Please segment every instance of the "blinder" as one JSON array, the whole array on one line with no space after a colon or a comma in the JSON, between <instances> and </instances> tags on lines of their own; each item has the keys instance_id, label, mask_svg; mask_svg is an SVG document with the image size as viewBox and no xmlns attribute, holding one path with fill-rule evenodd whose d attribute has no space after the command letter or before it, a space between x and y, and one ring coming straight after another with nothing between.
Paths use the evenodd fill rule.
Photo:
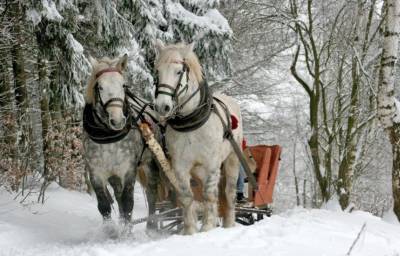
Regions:
<instances>
[{"instance_id":1,"label":"blinder","mask_svg":"<svg viewBox=\"0 0 400 256\"><path fill-rule=\"evenodd\" d=\"M182 70L182 71L178 80L177 86L175 88L172 86L168 84L163 84L156 83L156 88L155 97L156 97L161 94L163 94L171 97L173 100L178 101L178 98L183 94L181 93L187 92L188 88L189 75L190 71L189 67L184 61L182 62L178 62L183 65ZM182 80L185 73L186 75L186 84L183 88L182 86ZM169 90L169 91L160 90L161 88L165 88Z\"/></svg>"}]
</instances>

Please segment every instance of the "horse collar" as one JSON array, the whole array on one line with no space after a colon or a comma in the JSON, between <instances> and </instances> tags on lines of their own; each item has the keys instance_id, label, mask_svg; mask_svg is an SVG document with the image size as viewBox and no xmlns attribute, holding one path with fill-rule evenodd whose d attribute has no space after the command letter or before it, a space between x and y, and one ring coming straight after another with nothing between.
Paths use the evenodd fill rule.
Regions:
<instances>
[{"instance_id":1,"label":"horse collar","mask_svg":"<svg viewBox=\"0 0 400 256\"><path fill-rule=\"evenodd\" d=\"M188 115L183 117L178 115L168 120L167 123L175 130L182 132L189 132L197 129L201 127L209 118L211 113L212 105L212 96L209 90L208 85L205 80L199 85L200 95L200 101L198 107L193 112Z\"/></svg>"},{"instance_id":2,"label":"horse collar","mask_svg":"<svg viewBox=\"0 0 400 256\"><path fill-rule=\"evenodd\" d=\"M131 120L132 118L130 114L127 115L128 119L124 128L118 131L109 129L105 123L101 119L97 114L92 104L86 104L84 109L83 116L83 126L85 131L90 139L95 142L99 144L104 144L113 143L121 140L128 134L132 127Z\"/></svg>"}]
</instances>

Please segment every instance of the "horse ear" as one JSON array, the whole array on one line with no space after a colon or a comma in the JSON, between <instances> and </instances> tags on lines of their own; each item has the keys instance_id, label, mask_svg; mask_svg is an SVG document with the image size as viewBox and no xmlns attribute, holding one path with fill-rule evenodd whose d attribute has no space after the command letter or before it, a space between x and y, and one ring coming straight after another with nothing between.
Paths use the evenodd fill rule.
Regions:
<instances>
[{"instance_id":1,"label":"horse ear","mask_svg":"<svg viewBox=\"0 0 400 256\"><path fill-rule=\"evenodd\" d=\"M117 64L117 68L122 71L124 71L126 69L128 60L128 55L126 54L124 54L119 60Z\"/></svg>"},{"instance_id":2,"label":"horse ear","mask_svg":"<svg viewBox=\"0 0 400 256\"><path fill-rule=\"evenodd\" d=\"M193 52L195 44L195 42L193 42L191 43L186 45L184 49L185 56L186 55L187 55L192 52Z\"/></svg>"},{"instance_id":3,"label":"horse ear","mask_svg":"<svg viewBox=\"0 0 400 256\"><path fill-rule=\"evenodd\" d=\"M89 54L88 59L89 61L92 67L93 67L98 64L97 60L90 55Z\"/></svg>"},{"instance_id":4,"label":"horse ear","mask_svg":"<svg viewBox=\"0 0 400 256\"><path fill-rule=\"evenodd\" d=\"M193 42L189 44L185 47L187 47L187 51L190 52L192 52L193 51L195 46L195 42Z\"/></svg>"},{"instance_id":5,"label":"horse ear","mask_svg":"<svg viewBox=\"0 0 400 256\"><path fill-rule=\"evenodd\" d=\"M155 44L156 49L158 54L165 48L165 44L159 39L156 39Z\"/></svg>"}]
</instances>

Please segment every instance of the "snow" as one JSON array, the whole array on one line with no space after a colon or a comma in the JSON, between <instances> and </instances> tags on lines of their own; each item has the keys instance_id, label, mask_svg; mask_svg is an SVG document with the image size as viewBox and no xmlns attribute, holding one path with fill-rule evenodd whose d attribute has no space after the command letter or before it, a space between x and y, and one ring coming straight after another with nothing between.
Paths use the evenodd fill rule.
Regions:
<instances>
[{"instance_id":1,"label":"snow","mask_svg":"<svg viewBox=\"0 0 400 256\"><path fill-rule=\"evenodd\" d=\"M336 196L332 196L332 198L322 206L323 209L331 211L340 212L342 211L340 204L337 197Z\"/></svg>"},{"instance_id":2,"label":"snow","mask_svg":"<svg viewBox=\"0 0 400 256\"><path fill-rule=\"evenodd\" d=\"M81 53L82 54L84 50L83 46L74 38L72 34L68 34L67 37L67 42L69 47L73 49L73 51L77 53Z\"/></svg>"},{"instance_id":3,"label":"snow","mask_svg":"<svg viewBox=\"0 0 400 256\"><path fill-rule=\"evenodd\" d=\"M192 13L187 10L179 3L170 2L167 6L168 11L170 14L172 19L178 20L182 22L192 28L195 28L207 31L212 31L217 34L223 34L227 33L231 34L232 31L227 21L217 9L211 9L206 12L204 16L199 16Z\"/></svg>"},{"instance_id":4,"label":"snow","mask_svg":"<svg viewBox=\"0 0 400 256\"><path fill-rule=\"evenodd\" d=\"M62 11L68 8L75 8L74 3L70 0L58 0L58 4L57 9L61 11Z\"/></svg>"},{"instance_id":5,"label":"snow","mask_svg":"<svg viewBox=\"0 0 400 256\"><path fill-rule=\"evenodd\" d=\"M58 11L54 2L50 0L42 0L42 7L43 5L42 15L46 17L47 19L57 21L61 21L63 18L59 12Z\"/></svg>"},{"instance_id":6,"label":"snow","mask_svg":"<svg viewBox=\"0 0 400 256\"><path fill-rule=\"evenodd\" d=\"M249 94L239 100L240 105L242 109L246 109L246 111L248 111L261 117L262 119L267 120L271 116L273 108L273 106L268 105L263 102L261 102L257 95L253 94Z\"/></svg>"},{"instance_id":7,"label":"snow","mask_svg":"<svg viewBox=\"0 0 400 256\"><path fill-rule=\"evenodd\" d=\"M385 221L392 224L399 224L399 221L392 208L389 211L385 212L382 218Z\"/></svg>"},{"instance_id":8,"label":"snow","mask_svg":"<svg viewBox=\"0 0 400 256\"><path fill-rule=\"evenodd\" d=\"M32 9L31 10L27 10L26 13L26 19L30 21L32 21L33 25L35 26L39 24L41 20L41 15L36 11L38 10Z\"/></svg>"},{"instance_id":9,"label":"snow","mask_svg":"<svg viewBox=\"0 0 400 256\"><path fill-rule=\"evenodd\" d=\"M103 234L102 220L97 210L95 198L87 194L74 191L69 191L53 185L47 190L47 202L43 205L29 203L37 197L36 193L26 199L23 205L13 199L14 195L2 190L0 194L0 255L63 255L67 256L80 255L100 255L104 256L121 255L178 255L190 255L197 256L210 255L229 256L258 254L273 256L305 255L309 256L332 255L345 255L365 222L366 228L352 251L352 256L371 256L381 255L394 256L400 254L400 225L386 222L381 219L365 212L357 211L350 214L341 211L319 210L310 210L298 208L268 218L251 226L239 226L229 229L218 228L206 233L199 233L192 236L185 236L177 235L152 238L145 234L144 225L135 227L132 234L122 236L115 240L109 239ZM140 187L136 185L135 192L135 207L134 218L145 216L147 210L143 198L143 193Z\"/></svg>"},{"instance_id":10,"label":"snow","mask_svg":"<svg viewBox=\"0 0 400 256\"><path fill-rule=\"evenodd\" d=\"M220 0L187 0L187 3L193 6L202 7L200 8L214 7L219 5L220 4Z\"/></svg>"}]
</instances>

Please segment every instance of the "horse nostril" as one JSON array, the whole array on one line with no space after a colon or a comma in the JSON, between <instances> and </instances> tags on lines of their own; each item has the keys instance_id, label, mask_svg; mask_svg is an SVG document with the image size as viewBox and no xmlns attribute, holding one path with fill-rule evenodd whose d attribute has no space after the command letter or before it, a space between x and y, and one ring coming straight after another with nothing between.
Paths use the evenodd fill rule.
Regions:
<instances>
[{"instance_id":1,"label":"horse nostril","mask_svg":"<svg viewBox=\"0 0 400 256\"><path fill-rule=\"evenodd\" d=\"M116 122L114 119L110 119L110 121L111 125L116 126L117 123Z\"/></svg>"},{"instance_id":2,"label":"horse nostril","mask_svg":"<svg viewBox=\"0 0 400 256\"><path fill-rule=\"evenodd\" d=\"M121 126L123 126L123 128L126 124L126 118L124 117L122 117Z\"/></svg>"},{"instance_id":3,"label":"horse nostril","mask_svg":"<svg viewBox=\"0 0 400 256\"><path fill-rule=\"evenodd\" d=\"M164 111L167 112L169 112L170 108L170 106L169 105L165 105L164 107Z\"/></svg>"}]
</instances>

